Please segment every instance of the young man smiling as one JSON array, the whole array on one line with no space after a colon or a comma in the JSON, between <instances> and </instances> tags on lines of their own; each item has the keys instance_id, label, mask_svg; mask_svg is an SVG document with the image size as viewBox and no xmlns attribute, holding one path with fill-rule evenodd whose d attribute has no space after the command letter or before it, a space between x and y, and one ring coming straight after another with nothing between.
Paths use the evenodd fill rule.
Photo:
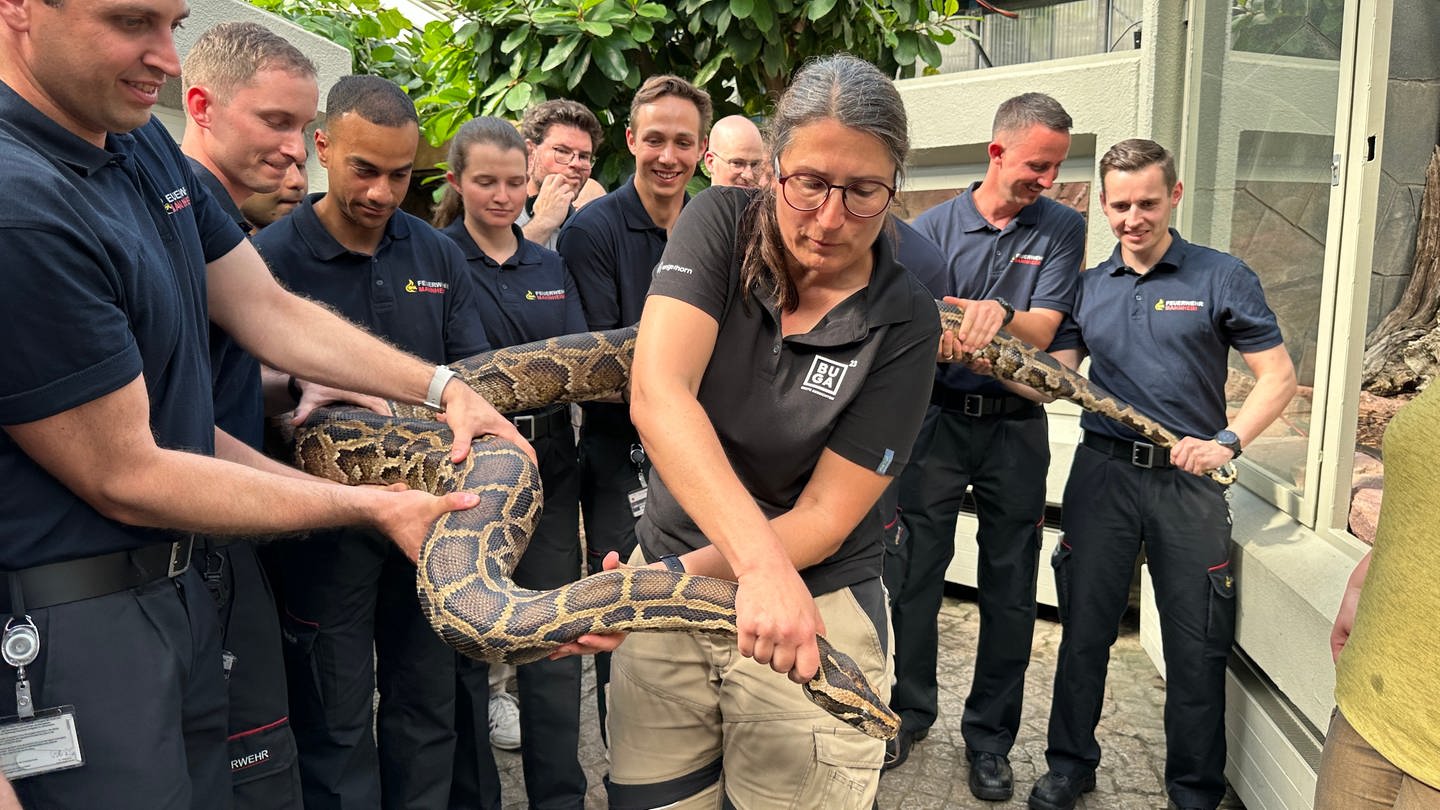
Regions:
<instances>
[{"instance_id":1,"label":"young man smiling","mask_svg":"<svg viewBox=\"0 0 1440 810\"><path fill-rule=\"evenodd\" d=\"M687 200L685 190L704 152L712 108L708 94L679 77L663 75L646 79L632 101L625 141L636 160L636 173L617 190L579 210L562 231L557 247L575 279L590 330L604 330L631 326L639 320L654 269L666 245L668 232ZM613 549L626 560L636 545L634 523L643 510L648 463L624 403L594 403L585 406L580 438L581 502L590 571L600 571L605 554ZM608 655L596 656L599 703L604 726L604 686L608 681Z\"/></svg>"}]
</instances>

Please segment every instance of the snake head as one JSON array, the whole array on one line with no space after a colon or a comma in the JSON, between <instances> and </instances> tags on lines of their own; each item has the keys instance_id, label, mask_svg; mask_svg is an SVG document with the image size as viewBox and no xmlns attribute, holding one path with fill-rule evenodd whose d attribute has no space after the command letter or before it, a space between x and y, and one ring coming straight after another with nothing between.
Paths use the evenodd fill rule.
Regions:
<instances>
[{"instance_id":1,"label":"snake head","mask_svg":"<svg viewBox=\"0 0 1440 810\"><path fill-rule=\"evenodd\" d=\"M884 740L894 739L899 733L900 718L879 695L854 660L837 650L822 637L816 636L822 664L813 679L802 686L811 701L824 710L871 737Z\"/></svg>"}]
</instances>

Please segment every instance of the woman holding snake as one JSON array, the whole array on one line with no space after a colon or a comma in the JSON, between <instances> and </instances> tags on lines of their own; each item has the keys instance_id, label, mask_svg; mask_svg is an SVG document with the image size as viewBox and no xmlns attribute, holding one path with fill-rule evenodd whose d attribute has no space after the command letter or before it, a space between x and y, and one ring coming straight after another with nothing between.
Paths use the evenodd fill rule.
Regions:
<instances>
[{"instance_id":1,"label":"woman holding snake","mask_svg":"<svg viewBox=\"0 0 1440 810\"><path fill-rule=\"evenodd\" d=\"M883 519L874 505L889 480L904 467L927 401L940 329L932 297L895 259L884 222L908 152L905 111L891 82L871 64L842 54L813 61L800 70L769 121L768 145L775 176L761 191L717 187L693 199L678 220L651 286L640 325L632 371L631 414L654 465L634 563L660 565L737 581L738 647L726 637L638 633L617 650L610 686L611 807L719 807L723 797L733 807L871 807L878 784L884 745L826 714L775 673L807 681L820 665L814 635L821 633L856 661L887 699L890 676L888 625L881 579Z\"/></svg>"}]
</instances>

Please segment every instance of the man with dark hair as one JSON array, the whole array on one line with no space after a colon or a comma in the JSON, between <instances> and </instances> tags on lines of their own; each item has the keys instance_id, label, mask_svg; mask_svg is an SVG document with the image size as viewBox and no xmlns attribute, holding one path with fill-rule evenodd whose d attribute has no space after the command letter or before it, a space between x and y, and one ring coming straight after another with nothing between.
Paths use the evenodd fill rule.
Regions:
<instances>
[{"instance_id":1,"label":"man with dark hair","mask_svg":"<svg viewBox=\"0 0 1440 810\"><path fill-rule=\"evenodd\" d=\"M708 93L670 74L647 78L632 101L625 141L636 160L636 173L618 189L577 212L562 231L557 247L574 276L590 330L605 330L632 326L639 320L652 275L666 244L667 234L688 198L685 190L704 152L712 108ZM617 550L624 561L636 546L635 521L643 513L649 465L624 403L585 404L580 437L581 501L589 569L598 573L607 552ZM608 682L608 654L596 655L597 697L603 730L605 706L604 687Z\"/></svg>"},{"instance_id":2,"label":"man with dark hair","mask_svg":"<svg viewBox=\"0 0 1440 810\"><path fill-rule=\"evenodd\" d=\"M288 214L301 204L308 190L308 176L305 164L293 164L287 171L281 187L272 192L254 194L241 203L240 209L252 232L258 231L276 222Z\"/></svg>"},{"instance_id":3,"label":"man with dark hair","mask_svg":"<svg viewBox=\"0 0 1440 810\"><path fill-rule=\"evenodd\" d=\"M239 208L254 193L277 191L289 171L305 162L304 128L316 117L318 90L314 65L288 41L255 22L223 22L200 35L182 64L186 129L181 146L197 178L239 227L250 230ZM229 752L238 808L301 808L300 780L289 716L278 616L253 543L203 536L195 546L193 563L201 572L220 611L229 697ZM264 407L259 363L219 327L209 330L216 426L262 451Z\"/></svg>"},{"instance_id":4,"label":"man with dark hair","mask_svg":"<svg viewBox=\"0 0 1440 810\"><path fill-rule=\"evenodd\" d=\"M445 808L448 802L455 741L455 654L431 629L417 602L414 564L372 534L346 530L281 548L283 620L294 727L307 806ZM328 173L329 191L309 196L291 215L254 236L255 244L287 287L333 306L342 315L433 362L448 363L489 349L482 322L490 317L455 244L422 221L398 209L408 187L420 131L413 102L393 83L375 76L347 76L337 82L327 96L327 125L315 133L316 154ZM378 718L371 703L378 686Z\"/></svg>"},{"instance_id":5,"label":"man with dark hair","mask_svg":"<svg viewBox=\"0 0 1440 810\"><path fill-rule=\"evenodd\" d=\"M517 222L522 228L526 238L553 250L556 245L560 229L579 207L603 194L603 188L597 194L585 191L589 185L596 185L590 178L603 134L597 118L588 108L572 100L556 99L535 104L527 110L521 124L521 131L526 141L529 165L526 204Z\"/></svg>"},{"instance_id":6,"label":"man with dark hair","mask_svg":"<svg viewBox=\"0 0 1440 810\"><path fill-rule=\"evenodd\" d=\"M913 743L925 736L938 713L937 665L938 619L947 567L953 556L957 513L968 485L977 503L979 638L973 679L962 719L971 793L983 800L1008 800L1014 789L1008 754L1017 736L1036 608L1035 595L1049 453L1046 414L1030 393L959 366L940 366L917 444L926 448L900 477L900 503L906 541L886 548L901 559L888 565L896 643L896 679L890 704L902 717L902 730L889 749L888 768L904 762ZM995 114L986 177L953 199L921 214L915 228L935 242L948 259L950 292L966 312L959 337L967 349L985 345L1001 327L1039 347L1047 347L1069 306L1083 257L1086 224L1078 213L1041 195L1052 186L1069 148L1071 119L1053 98L1032 92L1006 101Z\"/></svg>"},{"instance_id":7,"label":"man with dark hair","mask_svg":"<svg viewBox=\"0 0 1440 810\"><path fill-rule=\"evenodd\" d=\"M1057 340L1056 358L1073 367L1088 353L1092 380L1183 438L1168 452L1112 421L1087 412L1064 495L1064 538L1052 558L1063 625L1049 725L1046 773L1034 785L1027 804L1034 810L1071 810L1082 793L1093 790L1101 752L1094 733L1101 715L1108 659L1128 600L1137 554L1144 549L1159 612L1167 677L1165 717L1167 794L1176 808L1213 810L1225 796L1225 673L1234 635L1236 582L1230 556L1231 525L1227 489L1206 474L1228 463L1275 420L1295 393L1295 371L1256 274L1237 257L1186 242L1169 224L1183 193L1169 152L1153 141L1133 138L1115 145L1100 159L1101 207L1119 243L1109 259L1081 274L1070 325ZM1238 352L1256 380L1237 413L1228 416L1225 391L1231 348Z\"/></svg>"},{"instance_id":8,"label":"man with dark hair","mask_svg":"<svg viewBox=\"0 0 1440 810\"><path fill-rule=\"evenodd\" d=\"M264 457L215 427L206 345L207 319L230 333L242 346L294 374L407 402L431 401L444 410L457 438L452 457L464 458L473 436L493 432L523 443L507 420L443 370L395 350L316 305L285 292L193 173L171 137L150 113L165 81L181 72L172 33L189 12L182 0L0 0L0 217L0 251L14 269L0 302L0 336L11 350L0 356L0 537L0 599L5 621L39 641L11 672L17 688L0 690L0 716L27 715L28 730L49 735L10 743L10 773L21 801L31 807L103 807L109 810L170 810L226 804L231 793L221 648L214 602L190 560L191 534L275 534L343 525L370 525L414 555L441 513L477 503L474 495L435 496L321 482Z\"/></svg>"}]
</instances>

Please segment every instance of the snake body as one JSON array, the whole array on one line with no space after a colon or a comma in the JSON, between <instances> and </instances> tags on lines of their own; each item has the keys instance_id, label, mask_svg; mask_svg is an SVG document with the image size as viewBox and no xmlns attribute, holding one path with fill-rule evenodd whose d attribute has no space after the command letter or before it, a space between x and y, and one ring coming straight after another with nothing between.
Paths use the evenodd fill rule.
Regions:
<instances>
[{"instance_id":1,"label":"snake body","mask_svg":"<svg viewBox=\"0 0 1440 810\"><path fill-rule=\"evenodd\" d=\"M397 405L394 418L353 409L321 409L291 435L297 466L310 473L348 484L403 484L438 494L459 490L476 493L482 501L473 509L445 514L424 543L418 563L417 590L424 613L441 638L467 656L492 662L523 663L536 660L587 633L653 631L735 634L735 582L648 568L605 571L553 590L537 591L517 587L511 578L538 520L542 504L539 472L527 456L508 443L491 438L478 440L463 465L449 463L450 432L426 407ZM635 328L565 336L485 353L452 365L458 376L502 412L511 413L557 403L603 399L626 392L636 332ZM1174 435L1021 340L1002 334L972 357L989 361L996 374L1117 419L1160 444L1173 445ZM819 637L821 669L803 688L814 703L870 736L891 740L899 731L899 720L852 660ZM939 304L946 329L958 325L959 309Z\"/></svg>"}]
</instances>

